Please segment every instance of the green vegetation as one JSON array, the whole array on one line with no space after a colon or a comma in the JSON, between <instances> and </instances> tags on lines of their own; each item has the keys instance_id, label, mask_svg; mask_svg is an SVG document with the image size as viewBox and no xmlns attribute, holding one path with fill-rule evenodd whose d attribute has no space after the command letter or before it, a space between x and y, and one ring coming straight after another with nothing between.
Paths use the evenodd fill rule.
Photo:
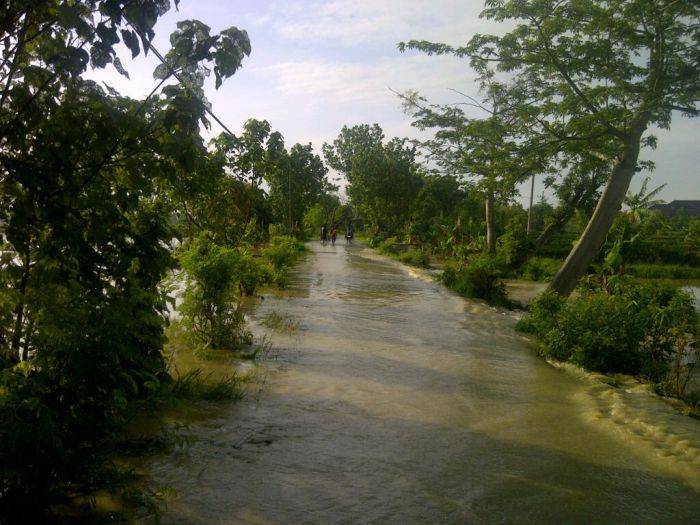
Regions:
<instances>
[{"instance_id":1,"label":"green vegetation","mask_svg":"<svg viewBox=\"0 0 700 525\"><path fill-rule=\"evenodd\" d=\"M260 261L244 250L219 246L211 241L205 233L186 243L180 251L178 259L183 270L186 285L181 306L182 322L188 332L197 343L215 349L239 350L252 342L252 334L244 328L245 321L243 307L245 298L254 294L257 288L271 280L270 270Z\"/></svg>"},{"instance_id":2,"label":"green vegetation","mask_svg":"<svg viewBox=\"0 0 700 525\"><path fill-rule=\"evenodd\" d=\"M346 191L358 213L362 216L366 228L375 235L383 231L393 232L400 228L410 214L410 205L421 186L421 179L417 171L415 147L409 145L408 140L396 138L386 141L383 131L377 123L372 126L360 125L351 128L343 127L337 139L331 144L324 144L323 149L326 160L329 166L343 174L348 182Z\"/></svg>"},{"instance_id":3,"label":"green vegetation","mask_svg":"<svg viewBox=\"0 0 700 525\"><path fill-rule=\"evenodd\" d=\"M682 398L698 353L697 341L700 334L700 320L691 295L679 289L662 285L632 284L620 279L612 283L590 279L577 295L567 300L550 290L530 304L529 313L518 325L520 330L534 334L537 339L540 351L544 356L563 361L570 361L588 369L609 373L621 373L639 376L656 384L661 393Z\"/></svg>"},{"instance_id":4,"label":"green vegetation","mask_svg":"<svg viewBox=\"0 0 700 525\"><path fill-rule=\"evenodd\" d=\"M626 269L629 275L636 277L648 279L667 279L693 281L700 281L700 266L672 265L668 264L664 265L660 264L640 264L628 265Z\"/></svg>"},{"instance_id":5,"label":"green vegetation","mask_svg":"<svg viewBox=\"0 0 700 525\"><path fill-rule=\"evenodd\" d=\"M404 246L397 243L396 237L392 237L380 242L377 246L378 252L389 256L409 265L424 268L429 267L430 261L429 255L424 251L411 246Z\"/></svg>"},{"instance_id":6,"label":"green vegetation","mask_svg":"<svg viewBox=\"0 0 700 525\"><path fill-rule=\"evenodd\" d=\"M111 67L128 77L117 52L120 41L133 57L151 51L156 21L171 8L169 1L55 0L47 2L14 2L6 5L0 28L6 45L0 69L0 126L3 138L0 172L0 434L0 521L50 522L49 512L77 501L90 501L97 491L133 496L128 479L112 459L130 419L168 395L214 399L237 397L237 380L207 378L193 370L173 379L164 354L169 301L164 281L179 266L185 287L180 321L197 346L237 350L250 340L242 308L244 300L269 281L283 282L296 244L268 238L271 224L284 235L302 235L300 224L308 209L332 191L322 161L307 144L285 148L282 136L264 121L250 120L237 137L226 130L207 146L200 132L212 115L204 93L205 78L211 73L216 89L236 73L251 50L247 33L233 26L217 34L198 20L181 21L170 38L171 47L154 72L154 90L139 101L86 78L87 69Z\"/></svg>"},{"instance_id":7,"label":"green vegetation","mask_svg":"<svg viewBox=\"0 0 700 525\"><path fill-rule=\"evenodd\" d=\"M575 181L575 189L561 205L587 207L599 184L605 185L579 239L549 286L562 295L569 295L598 254L624 200L634 173L651 165L639 159L641 148L657 146L657 139L649 133L652 126L670 127L673 110L687 116L696 116L698 64L695 58L698 6L688 2L664 4L663 8L644 0L623 0L608 2L519 2L488 0L482 15L487 19L508 24L508 28L500 35L476 34L463 47L417 40L399 44L400 50L413 49L432 55L450 55L467 59L479 77L482 99L466 96L463 104L479 110L483 118L468 117L458 105L431 105L415 94L403 95L418 126L436 129L437 150L428 143L428 150L454 172L465 170L482 185L486 205L487 251L494 252L490 203L497 193L512 191L512 182L524 175L544 174L549 185L558 176ZM569 214L555 216L554 225ZM582 201L573 195L587 196Z\"/></svg>"},{"instance_id":8,"label":"green vegetation","mask_svg":"<svg viewBox=\"0 0 700 525\"><path fill-rule=\"evenodd\" d=\"M299 322L288 316L282 315L276 312L272 312L265 317L262 322L262 325L273 330L286 333L293 333L299 330Z\"/></svg>"},{"instance_id":9,"label":"green vegetation","mask_svg":"<svg viewBox=\"0 0 700 525\"><path fill-rule=\"evenodd\" d=\"M272 279L278 286L282 287L286 286L288 269L294 264L299 257L307 251L305 245L295 238L288 236L276 236L271 238L268 245L261 250L261 254L270 264L272 268Z\"/></svg>"},{"instance_id":10,"label":"green vegetation","mask_svg":"<svg viewBox=\"0 0 700 525\"><path fill-rule=\"evenodd\" d=\"M465 296L485 300L491 304L506 307L512 307L512 303L508 300L504 283L501 279L502 273L495 257L488 254L481 254L471 256L463 261L446 265L441 277L441 281L450 288Z\"/></svg>"},{"instance_id":11,"label":"green vegetation","mask_svg":"<svg viewBox=\"0 0 700 525\"><path fill-rule=\"evenodd\" d=\"M4 45L0 74L0 378L0 517L28 522L48 521L48 511L101 491L129 494L113 458L126 426L138 411L157 404L167 394L190 399L230 399L239 396L238 378L213 379L194 369L173 378L164 353L169 319L166 278L177 272L185 286L178 324L195 349L245 355L253 337L246 325L245 306L265 285L286 285L289 269L304 252L303 238L319 235L320 225L350 227L364 232L380 251L409 264L426 268L433 257L446 260L442 282L464 295L510 307L501 277L517 275L550 282L552 291L533 304L529 318L520 325L537 335L543 354L604 371L629 373L649 378L665 393L683 396L688 369L682 354L697 342L697 317L687 294L669 288L631 283L630 278L698 279L700 220L678 215L669 219L652 210L660 188L627 193L634 173L654 167L640 158L640 149L655 146L654 127L668 129L677 115L698 116L697 2L658 3L641 0L534 2L487 0L484 17L509 24L501 36L476 35L461 48L418 40L398 45L402 49L469 59L481 98L465 95L464 103L434 104L412 91L400 96L416 128L434 135L421 142L386 135L378 124L343 127L335 141L322 145L326 164L347 179L347 201L328 180L328 169L311 144L288 145L266 120L248 119L237 136L226 129L207 144L201 134L215 118L203 90L210 73L216 90L236 73L252 50L247 32L233 26L216 33L197 19L179 22L164 56L153 48L156 23L172 6L168 0L53 0L6 3L0 25ZM122 47L134 57L150 51L159 58L151 94L138 101L87 78L88 68L110 68L129 77L116 51ZM540 177L558 202L531 202L528 211L514 201L518 184ZM565 299L585 274L595 273L594 283L572 299Z\"/></svg>"},{"instance_id":12,"label":"green vegetation","mask_svg":"<svg viewBox=\"0 0 700 525\"><path fill-rule=\"evenodd\" d=\"M178 400L195 400L212 401L235 400L241 399L243 394L241 385L242 381L238 374L234 373L221 378L215 378L211 374L205 374L201 368L195 368L182 373L176 371L172 382L169 387L168 391L169 395Z\"/></svg>"},{"instance_id":13,"label":"green vegetation","mask_svg":"<svg viewBox=\"0 0 700 525\"><path fill-rule=\"evenodd\" d=\"M523 279L533 281L549 281L556 273L563 262L563 260L541 257L530 257L517 271L516 276Z\"/></svg>"}]
</instances>

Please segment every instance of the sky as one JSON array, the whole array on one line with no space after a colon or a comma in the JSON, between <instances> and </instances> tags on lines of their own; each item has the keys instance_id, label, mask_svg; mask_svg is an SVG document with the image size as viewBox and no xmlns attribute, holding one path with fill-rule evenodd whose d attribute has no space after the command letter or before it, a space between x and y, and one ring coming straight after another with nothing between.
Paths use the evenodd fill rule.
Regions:
<instances>
[{"instance_id":1,"label":"sky","mask_svg":"<svg viewBox=\"0 0 700 525\"><path fill-rule=\"evenodd\" d=\"M504 27L479 18L483 0L301 0L297 1L229 0L181 0L178 10L173 9L161 18L156 27L155 47L164 54L169 48L168 38L179 20L197 19L209 25L215 33L232 26L247 30L253 51L244 61L243 68L215 91L213 77L208 80L205 91L214 112L235 134L249 117L269 121L273 130L281 131L288 147L297 142L311 143L320 155L323 142L332 142L344 125L379 122L388 137L422 137L402 110L399 98L393 91L416 90L434 103L457 103L462 99L454 90L478 96L473 74L466 59L429 56L414 52L399 53L396 43L413 39L464 45L476 33L500 33ZM700 199L700 119L688 119L676 114L670 131L654 130L660 142L656 151L644 150L642 158L655 161L657 168L652 174L640 173L631 188L638 189L645 174L653 176L650 188L667 184L659 197L668 201L676 199ZM130 79L120 76L112 67L92 72L91 76L132 97L144 97L157 85L151 74L157 63L152 54L131 59L131 54L123 47L119 53ZM223 131L213 122L210 137ZM529 192L522 187L522 203ZM542 192L542 186L537 185L536 196Z\"/></svg>"}]
</instances>

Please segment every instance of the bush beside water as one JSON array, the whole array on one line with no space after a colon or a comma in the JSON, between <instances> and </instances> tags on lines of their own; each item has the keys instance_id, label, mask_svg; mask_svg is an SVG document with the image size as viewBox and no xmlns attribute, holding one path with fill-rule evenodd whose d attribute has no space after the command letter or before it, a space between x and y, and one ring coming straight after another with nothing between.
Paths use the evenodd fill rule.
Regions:
<instances>
[{"instance_id":1,"label":"bush beside water","mask_svg":"<svg viewBox=\"0 0 700 525\"><path fill-rule=\"evenodd\" d=\"M601 285L596 279L588 279L578 294L566 300L551 292L546 292L530 303L528 315L518 323L518 329L536 335L540 353L546 357L574 363L588 369L608 373L621 373L641 377L654 383L659 391L666 395L682 397L698 351L699 318L691 295L681 289L657 284L633 284L623 279Z\"/></svg>"},{"instance_id":2,"label":"bush beside water","mask_svg":"<svg viewBox=\"0 0 700 525\"><path fill-rule=\"evenodd\" d=\"M256 289L272 279L268 268L244 249L223 247L213 243L205 233L185 244L179 252L178 258L184 273L186 286L180 311L182 315L182 323L188 334L198 344L217 349L239 350L252 341L252 334L245 329L243 302L245 297L253 295Z\"/></svg>"},{"instance_id":3,"label":"bush beside water","mask_svg":"<svg viewBox=\"0 0 700 525\"><path fill-rule=\"evenodd\" d=\"M519 268L515 274L518 277L526 280L542 282L551 280L559 269L563 263L563 260L543 257L531 257Z\"/></svg>"},{"instance_id":4,"label":"bush beside water","mask_svg":"<svg viewBox=\"0 0 700 525\"><path fill-rule=\"evenodd\" d=\"M304 244L295 238L290 236L275 236L270 239L269 244L261 250L261 254L269 263L272 269L271 280L278 286L285 287L287 282L288 270L307 249Z\"/></svg>"},{"instance_id":5,"label":"bush beside water","mask_svg":"<svg viewBox=\"0 0 700 525\"><path fill-rule=\"evenodd\" d=\"M467 297L482 299L493 305L512 308L512 303L507 297L505 285L502 280L502 272L496 258L487 254L470 255L464 262L449 261L440 277L441 282L453 290Z\"/></svg>"},{"instance_id":6,"label":"bush beside water","mask_svg":"<svg viewBox=\"0 0 700 525\"><path fill-rule=\"evenodd\" d=\"M401 246L396 237L391 237L383 241L369 242L370 246L376 247L380 253L389 256L406 264L422 268L428 268L430 264L430 256L422 249L409 246L404 251L402 244Z\"/></svg>"},{"instance_id":7,"label":"bush beside water","mask_svg":"<svg viewBox=\"0 0 700 525\"><path fill-rule=\"evenodd\" d=\"M182 324L191 338L200 346L238 351L252 342L252 335L245 327L245 316L243 307L245 298L253 296L260 287L273 283L283 287L286 283L287 270L306 249L303 243L291 237L283 236L273 237L267 246L261 249L262 258L254 256L250 247L232 248L218 245L205 233L185 243L179 252L178 259L183 270L186 285L180 312L182 316Z\"/></svg>"}]
</instances>

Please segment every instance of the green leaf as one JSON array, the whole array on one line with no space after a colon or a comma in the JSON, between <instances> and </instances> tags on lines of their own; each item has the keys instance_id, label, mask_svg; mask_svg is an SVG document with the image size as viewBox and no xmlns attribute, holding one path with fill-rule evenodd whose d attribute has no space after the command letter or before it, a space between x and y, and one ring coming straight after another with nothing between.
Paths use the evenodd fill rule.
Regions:
<instances>
[{"instance_id":1,"label":"green leaf","mask_svg":"<svg viewBox=\"0 0 700 525\"><path fill-rule=\"evenodd\" d=\"M129 76L128 72L124 69L120 60L117 56L113 60L113 64L115 68L119 73L127 78L129 78Z\"/></svg>"},{"instance_id":2,"label":"green leaf","mask_svg":"<svg viewBox=\"0 0 700 525\"><path fill-rule=\"evenodd\" d=\"M139 55L140 47L138 37L134 31L128 30L121 30L122 39L124 43L130 50L132 54L132 59Z\"/></svg>"}]
</instances>

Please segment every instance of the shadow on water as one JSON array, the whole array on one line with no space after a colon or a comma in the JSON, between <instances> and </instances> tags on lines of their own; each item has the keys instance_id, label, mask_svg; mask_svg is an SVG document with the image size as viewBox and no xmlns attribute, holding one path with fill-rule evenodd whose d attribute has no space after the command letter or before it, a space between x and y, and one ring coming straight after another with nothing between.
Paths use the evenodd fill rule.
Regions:
<instances>
[{"instance_id":1,"label":"shadow on water","mask_svg":"<svg viewBox=\"0 0 700 525\"><path fill-rule=\"evenodd\" d=\"M174 487L178 496L170 500L162 522L201 524L256 523L692 523L700 514L700 457L693 447L700 441L697 422L683 423L690 437L681 441L685 452L669 458L673 448L665 437L644 448L600 414L589 383L548 365L535 356L526 339L513 331L515 315L459 298L435 283L411 277L400 265L369 254L362 246L317 247L292 275L290 290L270 294L251 314L257 331L270 316L294 321L294 331L273 330L268 333L280 359L259 365L268 377L264 390L238 405L221 408L191 425L192 445L153 459L148 466L154 485Z\"/></svg>"},{"instance_id":2,"label":"shadow on water","mask_svg":"<svg viewBox=\"0 0 700 525\"><path fill-rule=\"evenodd\" d=\"M285 396L283 401L270 396L264 402L307 407L318 414L318 418L305 417L305 426L289 425L290 421L243 426L232 432L223 428L218 436L201 437L175 471L170 463L162 470L156 465L153 472L163 483L176 483L180 494L166 521L172 523L505 523L692 523L700 511L697 495L676 480L643 470L600 465L574 455L543 447L500 440L471 430L388 418L372 419L361 413L343 413L336 406L332 419L309 398ZM332 440L313 423L335 430ZM363 428L360 433L351 432L361 420Z\"/></svg>"}]
</instances>

